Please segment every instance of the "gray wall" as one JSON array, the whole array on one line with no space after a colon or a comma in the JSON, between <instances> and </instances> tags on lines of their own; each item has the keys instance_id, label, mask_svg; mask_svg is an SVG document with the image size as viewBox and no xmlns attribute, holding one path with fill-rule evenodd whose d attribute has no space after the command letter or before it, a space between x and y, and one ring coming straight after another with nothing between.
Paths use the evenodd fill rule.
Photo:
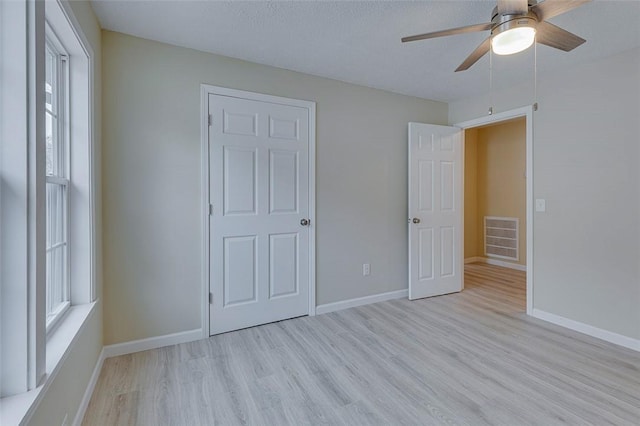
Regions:
<instances>
[{"instance_id":1,"label":"gray wall","mask_svg":"<svg viewBox=\"0 0 640 426\"><path fill-rule=\"evenodd\" d=\"M534 197L546 199L546 212L534 215L534 308L631 338L640 339L640 149L640 49L636 49L597 62L541 76L538 85L540 110L534 114ZM456 123L485 115L488 106L486 97L464 100L450 104L449 123ZM532 103L531 91L524 87L494 93L495 109L501 111Z\"/></svg>"},{"instance_id":2,"label":"gray wall","mask_svg":"<svg viewBox=\"0 0 640 426\"><path fill-rule=\"evenodd\" d=\"M409 97L168 45L105 31L103 37L104 114L103 191L105 284L104 289L104 344L110 344L199 328L201 303L200 122L200 87L202 83L317 102L317 303L322 304L407 288L406 186L407 126L409 120L446 125L448 114L447 104ZM361 271L364 262L371 264L371 276L363 277Z\"/></svg>"},{"instance_id":3,"label":"gray wall","mask_svg":"<svg viewBox=\"0 0 640 426\"><path fill-rule=\"evenodd\" d=\"M102 291L101 211L102 207L101 200L100 158L101 134L101 31L96 18L88 2L82 1L70 1L71 8L94 51L94 91L93 95L94 107L94 143L96 190L95 198L96 202L96 271L98 302L95 311L79 333L75 342L67 357L63 362L57 375L40 402L29 422L30 425L38 426L61 425L66 414L68 418L68 425L73 422L81 401L102 348L102 308L100 296Z\"/></svg>"}]
</instances>

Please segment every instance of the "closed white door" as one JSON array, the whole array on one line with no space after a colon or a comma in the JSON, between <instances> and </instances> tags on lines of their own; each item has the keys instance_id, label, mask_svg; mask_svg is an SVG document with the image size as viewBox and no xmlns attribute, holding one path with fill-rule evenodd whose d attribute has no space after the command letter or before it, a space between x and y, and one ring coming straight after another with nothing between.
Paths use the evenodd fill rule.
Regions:
<instances>
[{"instance_id":1,"label":"closed white door","mask_svg":"<svg viewBox=\"0 0 640 426\"><path fill-rule=\"evenodd\" d=\"M309 314L309 232L309 171L309 110L305 108L220 95L209 95L208 107L211 120L209 128L210 196L211 203L210 226L210 335Z\"/></svg>"},{"instance_id":2,"label":"closed white door","mask_svg":"<svg viewBox=\"0 0 640 426\"><path fill-rule=\"evenodd\" d=\"M462 230L462 203L463 199L462 174L462 132L459 128L416 123L409 123L409 201L408 205L409 217L409 299L414 299L439 295L461 291L463 284Z\"/></svg>"}]
</instances>

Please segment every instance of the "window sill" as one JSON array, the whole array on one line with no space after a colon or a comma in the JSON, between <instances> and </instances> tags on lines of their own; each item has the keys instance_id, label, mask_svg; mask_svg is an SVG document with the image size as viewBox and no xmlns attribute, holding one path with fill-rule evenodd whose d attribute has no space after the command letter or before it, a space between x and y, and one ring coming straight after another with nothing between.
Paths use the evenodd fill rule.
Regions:
<instances>
[{"instance_id":1,"label":"window sill","mask_svg":"<svg viewBox=\"0 0 640 426\"><path fill-rule=\"evenodd\" d=\"M98 301L87 304L71 306L55 329L47 336L46 353L46 373L39 386L32 390L24 393L0 399L0 424L7 425L18 425L27 424L49 387L57 375L64 361L72 349L77 338L95 311Z\"/></svg>"},{"instance_id":2,"label":"window sill","mask_svg":"<svg viewBox=\"0 0 640 426\"><path fill-rule=\"evenodd\" d=\"M54 313L47 316L46 330L47 336L47 342L51 335L53 335L59 324L61 324L66 318L66 314L68 313L68 309L72 306L68 301L62 304Z\"/></svg>"}]
</instances>

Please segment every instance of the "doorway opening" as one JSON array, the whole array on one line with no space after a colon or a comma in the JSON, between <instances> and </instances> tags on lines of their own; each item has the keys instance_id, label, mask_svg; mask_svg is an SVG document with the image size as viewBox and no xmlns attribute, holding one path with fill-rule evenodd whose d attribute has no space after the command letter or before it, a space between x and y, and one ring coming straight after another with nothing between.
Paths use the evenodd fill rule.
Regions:
<instances>
[{"instance_id":1,"label":"doorway opening","mask_svg":"<svg viewBox=\"0 0 640 426\"><path fill-rule=\"evenodd\" d=\"M465 288L482 291L482 287L492 287L505 293L521 311L525 311L526 269L526 118L521 117L498 123L465 129L464 172L464 276Z\"/></svg>"},{"instance_id":2,"label":"doorway opening","mask_svg":"<svg viewBox=\"0 0 640 426\"><path fill-rule=\"evenodd\" d=\"M456 125L464 130L463 204L464 218L463 231L464 289L482 290L482 286L498 286L505 296L516 301L519 310L531 314L533 306L533 107L526 107L462 123Z\"/></svg>"}]
</instances>

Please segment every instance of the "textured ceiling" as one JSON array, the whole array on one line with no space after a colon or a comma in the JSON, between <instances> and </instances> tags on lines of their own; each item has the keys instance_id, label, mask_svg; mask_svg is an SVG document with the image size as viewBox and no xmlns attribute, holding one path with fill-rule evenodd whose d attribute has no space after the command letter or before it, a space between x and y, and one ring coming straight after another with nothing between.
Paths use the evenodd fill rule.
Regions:
<instances>
[{"instance_id":1,"label":"textured ceiling","mask_svg":"<svg viewBox=\"0 0 640 426\"><path fill-rule=\"evenodd\" d=\"M452 72L488 34L476 33L402 44L399 38L409 35L489 21L495 1L285 1L187 1L93 0L92 4L102 28L136 36L301 72L409 95L448 102L489 92L489 59L487 55L467 71L456 73ZM542 74L590 61L640 46L640 0L612 1L599 0L585 5L549 21L587 39L587 43L568 53L539 45L537 49L538 72ZM534 50L530 49L520 54L493 58L493 86L502 87L517 84L521 78L530 79L533 73Z\"/></svg>"}]
</instances>

